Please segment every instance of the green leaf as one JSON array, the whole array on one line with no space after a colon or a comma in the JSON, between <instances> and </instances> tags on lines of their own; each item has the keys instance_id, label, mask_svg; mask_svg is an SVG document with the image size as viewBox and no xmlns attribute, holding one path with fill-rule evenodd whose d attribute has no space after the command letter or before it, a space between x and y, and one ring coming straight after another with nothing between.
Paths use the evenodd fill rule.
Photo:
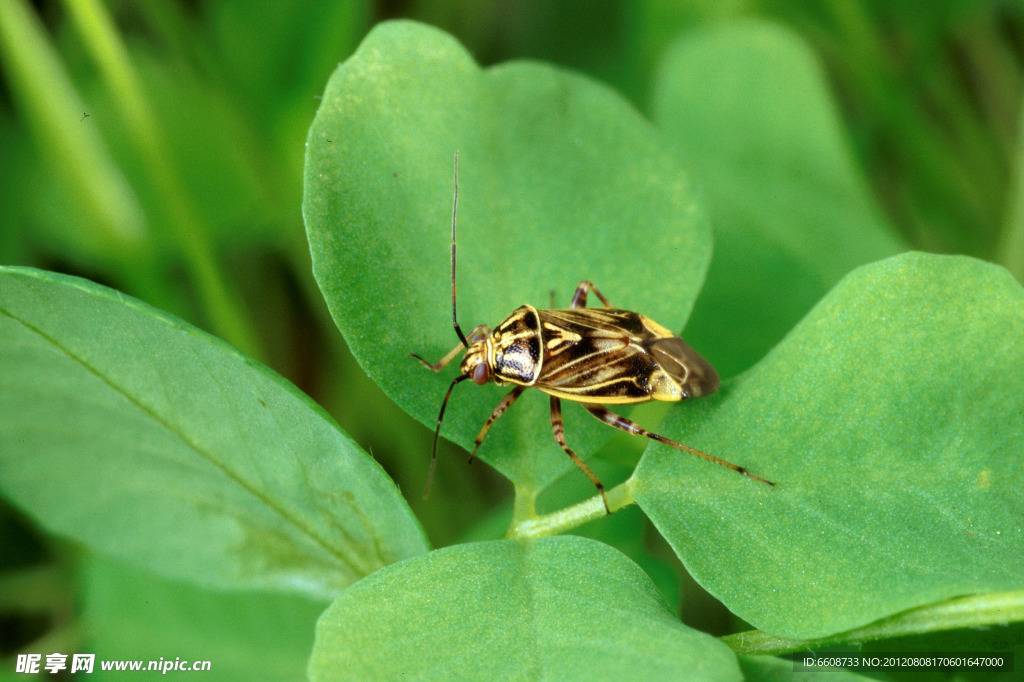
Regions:
<instances>
[{"instance_id":1,"label":"green leaf","mask_svg":"<svg viewBox=\"0 0 1024 682\"><path fill-rule=\"evenodd\" d=\"M289 589L325 596L387 564L427 550L421 529L390 479L321 409L281 377L212 337L124 295L80 279L28 269L0 267L0 491L48 529L164 576L214 586Z\"/></svg>"},{"instance_id":2,"label":"green leaf","mask_svg":"<svg viewBox=\"0 0 1024 682\"><path fill-rule=\"evenodd\" d=\"M518 542L500 541L455 546L388 567L344 591L319 621L310 668L311 679L388 679L429 677L440 679L631 679L641 671L644 679L740 679L734 654L714 638L684 626L668 611L653 584L635 564L612 548L591 540L570 536Z\"/></svg>"},{"instance_id":3,"label":"green leaf","mask_svg":"<svg viewBox=\"0 0 1024 682\"><path fill-rule=\"evenodd\" d=\"M714 231L715 254L686 336L726 376L732 376L760 359L842 276L856 266L894 254L903 248L880 212L844 138L842 124L818 59L798 36L772 23L748 21L720 24L690 32L668 51L654 85L653 117L704 186Z\"/></svg>"},{"instance_id":4,"label":"green leaf","mask_svg":"<svg viewBox=\"0 0 1024 682\"><path fill-rule=\"evenodd\" d=\"M613 304L642 312L672 329L682 329L702 280L710 252L709 231L690 184L652 127L618 96L590 80L539 64L514 62L482 71L452 38L432 28L408 22L392 22L375 27L354 56L339 67L328 85L308 140L304 212L316 276L336 322L363 368L405 410L433 429L445 389L458 370L452 365L436 376L408 357L412 351L434 361L459 342L451 328L450 239L453 153L459 152L459 319L465 333L480 322L495 326L522 303L548 308L551 290L564 308L580 280L592 279ZM529 390L492 429L478 455L523 488L538 490L572 465L552 438L547 397ZM465 386L454 391L443 434L467 448L507 388ZM585 457L612 432L575 406L565 406L568 442Z\"/></svg>"},{"instance_id":5,"label":"green leaf","mask_svg":"<svg viewBox=\"0 0 1024 682\"><path fill-rule=\"evenodd\" d=\"M712 397L671 413L661 431L744 466L778 483L775 489L658 445L647 450L635 474L635 496L698 581L742 618L773 635L797 639L815 638L854 628L907 609L974 593L1021 590L1024 581L1024 403L1024 291L1003 269L971 259L911 253L858 269L846 278L756 367Z\"/></svg>"},{"instance_id":6,"label":"green leaf","mask_svg":"<svg viewBox=\"0 0 1024 682\"><path fill-rule=\"evenodd\" d=\"M295 596L260 593L223 593L160 580L149 574L133 571L114 563L90 557L84 567L83 621L87 650L106 660L157 660L174 661L176 656L186 661L207 660L217 680L303 680L314 637L315 622L327 605ZM108 674L112 679L125 674L121 672ZM174 679L175 673L170 671L165 678ZM178 672L181 678L195 673Z\"/></svg>"}]
</instances>

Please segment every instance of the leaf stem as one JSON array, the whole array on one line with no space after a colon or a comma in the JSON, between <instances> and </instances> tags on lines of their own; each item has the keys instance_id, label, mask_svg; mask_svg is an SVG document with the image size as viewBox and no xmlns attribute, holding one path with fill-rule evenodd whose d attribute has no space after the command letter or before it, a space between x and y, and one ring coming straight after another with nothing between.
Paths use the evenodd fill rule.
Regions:
<instances>
[{"instance_id":1,"label":"leaf stem","mask_svg":"<svg viewBox=\"0 0 1024 682\"><path fill-rule=\"evenodd\" d=\"M855 629L818 639L798 640L777 637L759 630L748 631L722 637L721 641L738 653L764 655L775 655L840 644L857 644L876 640L946 630L1008 624L1024 621L1024 590L973 595L951 599L947 601L915 608Z\"/></svg>"},{"instance_id":2,"label":"leaf stem","mask_svg":"<svg viewBox=\"0 0 1024 682\"><path fill-rule=\"evenodd\" d=\"M513 514L512 525L513 527L522 522L528 521L537 517L535 503L538 491L535 488L516 485L513 506Z\"/></svg>"},{"instance_id":3,"label":"leaf stem","mask_svg":"<svg viewBox=\"0 0 1024 682\"><path fill-rule=\"evenodd\" d=\"M554 535L568 531L592 520L606 516L606 512L600 494L585 501L550 514L537 516L535 512L528 515L520 513L520 495L517 489L513 520L505 536L508 539L519 539L534 538ZM614 512L635 502L633 494L631 478L606 492L609 511ZM531 497L529 509L533 510Z\"/></svg>"}]
</instances>

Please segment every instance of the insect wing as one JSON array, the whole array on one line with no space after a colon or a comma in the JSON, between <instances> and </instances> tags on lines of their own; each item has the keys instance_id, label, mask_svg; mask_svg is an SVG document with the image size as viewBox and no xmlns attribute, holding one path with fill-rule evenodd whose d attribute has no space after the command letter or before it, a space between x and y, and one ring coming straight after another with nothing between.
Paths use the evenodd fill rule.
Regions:
<instances>
[{"instance_id":1,"label":"insect wing","mask_svg":"<svg viewBox=\"0 0 1024 682\"><path fill-rule=\"evenodd\" d=\"M673 336L669 338L657 338L647 343L647 348L655 360L680 386L687 393L687 397L701 397L714 393L719 385L719 377L713 367L691 347L678 337Z\"/></svg>"},{"instance_id":2,"label":"insect wing","mask_svg":"<svg viewBox=\"0 0 1024 682\"><path fill-rule=\"evenodd\" d=\"M660 338L645 325L646 318L632 311L610 308L574 309L539 311L545 352L542 370L535 386L547 393L575 401L614 404L641 402L651 399L649 379L660 367L646 345Z\"/></svg>"}]
</instances>

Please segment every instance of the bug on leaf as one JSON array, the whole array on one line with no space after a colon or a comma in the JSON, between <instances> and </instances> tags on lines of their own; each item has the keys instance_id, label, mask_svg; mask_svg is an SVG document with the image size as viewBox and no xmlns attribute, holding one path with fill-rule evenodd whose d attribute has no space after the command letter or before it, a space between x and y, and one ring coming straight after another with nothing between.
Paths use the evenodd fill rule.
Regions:
<instances>
[{"instance_id":1,"label":"bug on leaf","mask_svg":"<svg viewBox=\"0 0 1024 682\"><path fill-rule=\"evenodd\" d=\"M654 400L675 401L712 394L718 389L719 377L712 366L680 338L651 319L633 311L615 308L590 281L583 281L577 287L569 308L542 310L523 304L492 330L486 325L477 326L466 337L458 324L456 309L456 218L458 194L458 156L456 152L452 225L451 266L452 322L460 343L436 363L430 363L414 353L410 356L437 373L465 349L458 376L452 381L443 399L437 421L427 485L429 491L436 462L437 443L447 403L456 384L469 379L480 386L490 382L515 386L498 404L475 438L471 461L491 426L527 388L535 388L549 394L552 430L557 443L598 489L607 512L611 514L603 485L584 461L566 444L560 399L578 402L597 419L631 434L640 435L706 459L773 487L773 483L723 459L646 430L630 420L602 407L609 404L630 404ZM605 308L586 308L588 293L593 291Z\"/></svg>"}]
</instances>

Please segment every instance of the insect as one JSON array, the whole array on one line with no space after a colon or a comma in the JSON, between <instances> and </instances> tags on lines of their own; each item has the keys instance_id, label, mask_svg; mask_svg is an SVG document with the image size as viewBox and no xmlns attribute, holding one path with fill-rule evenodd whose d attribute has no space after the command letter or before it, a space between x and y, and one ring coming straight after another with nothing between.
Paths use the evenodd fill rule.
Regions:
<instances>
[{"instance_id":1,"label":"insect","mask_svg":"<svg viewBox=\"0 0 1024 682\"><path fill-rule=\"evenodd\" d=\"M603 407L609 404L630 404L654 400L673 401L709 395L718 390L719 378L712 366L680 338L648 317L632 311L613 307L601 292L589 281L579 283L568 309L539 310L527 304L516 309L493 330L482 324L464 336L456 316L456 219L458 196L458 155L456 151L452 224L451 265L452 322L460 343L434 364L413 353L409 356L438 373L464 349L459 375L452 381L444 397L437 421L427 485L429 491L436 462L437 443L445 411L453 389L458 383L470 379L476 384L514 385L513 389L500 401L477 435L470 457L471 461L491 426L527 388L535 388L549 394L552 430L557 443L598 489L607 513L611 513L602 483L581 458L566 444L561 408L561 399L578 402L597 419L631 434L641 435L703 458L773 487L773 483L731 462L657 434ZM586 308L589 291L600 300L604 308Z\"/></svg>"}]
</instances>

